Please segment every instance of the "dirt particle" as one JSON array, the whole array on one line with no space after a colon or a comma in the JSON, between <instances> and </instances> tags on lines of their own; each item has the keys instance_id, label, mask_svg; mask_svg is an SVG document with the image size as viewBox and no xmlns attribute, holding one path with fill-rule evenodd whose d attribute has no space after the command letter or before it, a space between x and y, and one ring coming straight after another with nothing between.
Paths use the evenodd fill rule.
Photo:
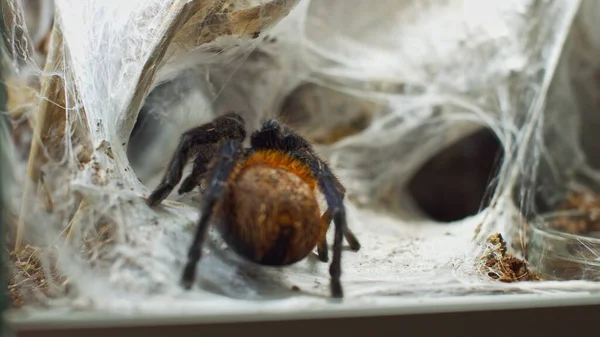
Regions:
<instances>
[{"instance_id":1,"label":"dirt particle","mask_svg":"<svg viewBox=\"0 0 600 337\"><path fill-rule=\"evenodd\" d=\"M56 257L52 251L47 257L50 264L49 274L45 272L39 257L39 249L29 245L17 252L13 251L9 253L14 266L8 285L12 308L19 308L25 305L36 303L45 300L40 295L50 298L55 297L56 293L56 286L64 285L66 280L64 276L60 275L54 263ZM51 280L47 280L47 276L51 276ZM64 293L64 286L62 290Z\"/></svg>"},{"instance_id":2,"label":"dirt particle","mask_svg":"<svg viewBox=\"0 0 600 337\"><path fill-rule=\"evenodd\" d=\"M600 231L600 197L591 193L575 191L568 195L566 199L558 208L559 211L575 210L585 212L590 212L584 216L579 216L575 217L569 216L558 217L552 221L552 225L553 229L572 234L581 235L596 231Z\"/></svg>"},{"instance_id":3,"label":"dirt particle","mask_svg":"<svg viewBox=\"0 0 600 337\"><path fill-rule=\"evenodd\" d=\"M495 233L487 238L486 243L486 247L482 255L480 271L493 279L503 282L540 281L540 277L534 272L529 269L525 261L519 259L507 252L507 245L500 233Z\"/></svg>"},{"instance_id":4,"label":"dirt particle","mask_svg":"<svg viewBox=\"0 0 600 337\"><path fill-rule=\"evenodd\" d=\"M109 158L114 159L114 155L112 151L112 148L110 144L107 140L102 140L98 147L95 149L98 151L103 150Z\"/></svg>"}]
</instances>

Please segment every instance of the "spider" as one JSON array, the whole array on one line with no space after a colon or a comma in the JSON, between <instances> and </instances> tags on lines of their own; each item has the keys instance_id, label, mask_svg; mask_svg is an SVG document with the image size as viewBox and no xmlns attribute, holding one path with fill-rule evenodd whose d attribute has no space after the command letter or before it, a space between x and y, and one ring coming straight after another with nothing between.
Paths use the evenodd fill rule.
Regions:
<instances>
[{"instance_id":1,"label":"spider","mask_svg":"<svg viewBox=\"0 0 600 337\"><path fill-rule=\"evenodd\" d=\"M293 264L307 257L316 247L318 259L323 262L329 262L326 233L332 220L335 226L332 261L329 268L331 297L343 298L343 291L340 280L342 243L344 237L352 250L358 251L361 245L347 225L344 204L345 188L322 159L318 157L310 143L287 126L273 119L265 120L260 129L251 133L249 149L242 146L246 134L244 118L234 112L229 112L205 124L186 131L181 137L178 146L160 183L147 199L147 204L152 207L162 202L181 180L183 169L191 157L195 156L192 172L181 183L178 193L182 194L190 191L204 181L209 183L204 195L201 211L193 241L189 248L187 262L182 274L181 283L184 288L189 290L195 280L197 264L201 257L204 238L211 219L226 243L237 254L254 263L269 266L284 266ZM315 193L317 186L327 201L327 210L321 215Z\"/></svg>"}]
</instances>

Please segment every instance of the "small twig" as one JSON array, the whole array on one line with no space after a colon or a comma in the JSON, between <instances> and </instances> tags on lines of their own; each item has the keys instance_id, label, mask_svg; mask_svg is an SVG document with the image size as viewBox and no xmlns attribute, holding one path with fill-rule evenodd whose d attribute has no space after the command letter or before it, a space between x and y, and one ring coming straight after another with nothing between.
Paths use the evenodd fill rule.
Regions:
<instances>
[{"instance_id":1,"label":"small twig","mask_svg":"<svg viewBox=\"0 0 600 337\"><path fill-rule=\"evenodd\" d=\"M63 109L59 108L54 102L64 101L64 90L60 90L63 86L61 78L57 76L51 76L43 82L40 92L40 95L47 98L40 100L29 154L29 158L27 172L28 179L24 182L24 191L21 202L21 207L17 226L17 230L14 249L18 252L21 248L25 223L25 215L27 211L27 206L31 201L32 195L37 189L42 163L46 160L45 155L42 145L44 141L43 137L49 134L50 129L65 122L65 115ZM55 73L60 70L62 63L62 45L62 33L56 23L52 29L51 42L51 48L44 68L44 72L49 73ZM59 143L53 146L60 147Z\"/></svg>"},{"instance_id":2,"label":"small twig","mask_svg":"<svg viewBox=\"0 0 600 337\"><path fill-rule=\"evenodd\" d=\"M88 207L86 202L82 201L76 211L72 218L67 227L66 242L71 244L72 240L73 234L79 222L81 222L81 218L83 215L84 211L86 211Z\"/></svg>"}]
</instances>

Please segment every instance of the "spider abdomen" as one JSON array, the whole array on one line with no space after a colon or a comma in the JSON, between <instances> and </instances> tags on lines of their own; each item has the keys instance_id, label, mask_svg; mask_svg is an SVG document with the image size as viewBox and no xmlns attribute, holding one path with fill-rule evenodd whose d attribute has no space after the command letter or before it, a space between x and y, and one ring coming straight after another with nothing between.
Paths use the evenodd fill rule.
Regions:
<instances>
[{"instance_id":1,"label":"spider abdomen","mask_svg":"<svg viewBox=\"0 0 600 337\"><path fill-rule=\"evenodd\" d=\"M296 171L300 167L280 164L298 164L288 157L279 162L271 160L274 153L257 153L244 163L240 164L230 177L229 184L221 210L222 218L219 228L226 242L235 252L252 261L263 265L280 266L292 264L305 258L322 238L327 228L321 223L319 206L314 191L315 183ZM259 159L270 159L266 162Z\"/></svg>"}]
</instances>

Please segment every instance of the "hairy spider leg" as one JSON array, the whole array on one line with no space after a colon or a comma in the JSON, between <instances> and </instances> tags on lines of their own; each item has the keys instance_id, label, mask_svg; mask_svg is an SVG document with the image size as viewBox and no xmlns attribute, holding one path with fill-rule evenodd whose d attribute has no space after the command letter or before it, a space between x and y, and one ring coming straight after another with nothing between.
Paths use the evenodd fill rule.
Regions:
<instances>
[{"instance_id":1,"label":"hairy spider leg","mask_svg":"<svg viewBox=\"0 0 600 337\"><path fill-rule=\"evenodd\" d=\"M327 165L315 157L304 152L297 155L302 158L311 168L317 178L319 186L326 200L328 207L327 211L333 219L335 227L334 237L332 251L333 249L333 256L329 269L331 280L331 294L333 298L343 298L343 291L340 280L341 274L341 260L343 236L347 226L346 214L342 196L334 181L333 176Z\"/></svg>"},{"instance_id":2,"label":"hairy spider leg","mask_svg":"<svg viewBox=\"0 0 600 337\"><path fill-rule=\"evenodd\" d=\"M356 236L350 228L346 226L343 233L345 238L349 245L351 250L356 252L360 250L361 246ZM329 262L328 252L327 239L325 238L317 245L317 252L319 260L323 262ZM322 223L326 224L328 227L333 219L333 218L329 209L327 209L323 214L321 218Z\"/></svg>"},{"instance_id":3,"label":"hairy spider leg","mask_svg":"<svg viewBox=\"0 0 600 337\"><path fill-rule=\"evenodd\" d=\"M207 165L214 156L215 150L212 146L207 146L205 149L201 150L196 157L194 161L194 165L191 173L183 180L178 191L179 195L192 191L195 187L199 185L204 175L208 170Z\"/></svg>"},{"instance_id":4,"label":"hairy spider leg","mask_svg":"<svg viewBox=\"0 0 600 337\"><path fill-rule=\"evenodd\" d=\"M361 248L355 236L350 232L346 230L347 226L346 215L343 200L344 195L341 191L339 182L330 170L324 161L320 160L312 150L312 148L308 142L298 135L288 130L288 134L283 137L282 128L276 120L268 120L263 125L262 129L254 133L251 138L251 143L253 148L263 148L280 149L289 152L296 158L302 161L310 167L327 202L328 208L327 213L331 214L335 227L333 247L333 257L329 268L331 280L331 294L333 298L343 298L343 291L340 280L341 274L341 264L342 242L344 237L344 233L350 233L356 248ZM319 246L323 247L322 242Z\"/></svg>"},{"instance_id":5,"label":"hairy spider leg","mask_svg":"<svg viewBox=\"0 0 600 337\"><path fill-rule=\"evenodd\" d=\"M213 121L192 129L182 134L177 148L172 157L168 168L160 183L151 194L146 201L149 206L154 206L162 202L172 191L182 178L183 170L190 158L195 153L199 153L194 168L196 172L192 172L180 189L180 191L190 191L190 187L191 181L195 181L206 171L207 159L212 158L214 151L212 146L205 146L214 144L223 139L245 138L244 121L237 113L227 113L217 118Z\"/></svg>"},{"instance_id":6,"label":"hairy spider leg","mask_svg":"<svg viewBox=\"0 0 600 337\"><path fill-rule=\"evenodd\" d=\"M322 262L328 262L329 260L328 252L327 241L326 237L322 237L324 238L317 244L317 253L318 259ZM324 226L329 227L332 220L330 213L327 210L326 212L322 214L321 218L322 226Z\"/></svg>"},{"instance_id":7,"label":"hairy spider leg","mask_svg":"<svg viewBox=\"0 0 600 337\"><path fill-rule=\"evenodd\" d=\"M204 200L200 218L198 221L195 235L192 243L189 249L187 262L182 274L181 283L185 289L190 289L195 280L197 264L201 257L205 235L209 226L209 221L212 217L215 206L223 197L227 180L230 174L235 167L237 156L241 147L241 142L238 138L231 140L226 140L221 148L212 179Z\"/></svg>"},{"instance_id":8,"label":"hairy spider leg","mask_svg":"<svg viewBox=\"0 0 600 337\"><path fill-rule=\"evenodd\" d=\"M288 129L288 133L282 140L283 147L289 151L299 151L304 152L309 156L316 159L317 161L326 166L325 162L318 157L314 152L311 145L303 138L292 131ZM352 251L359 251L361 246L356 236L347 225L344 228L343 234ZM323 238L323 241L318 244L317 248L317 252L320 260L324 262L328 262L328 251L326 238ZM345 197L345 193L346 191L344 187L335 175L329 171L332 180L341 196L342 201ZM321 219L328 227L333 219L332 214L328 208L321 218Z\"/></svg>"}]
</instances>

